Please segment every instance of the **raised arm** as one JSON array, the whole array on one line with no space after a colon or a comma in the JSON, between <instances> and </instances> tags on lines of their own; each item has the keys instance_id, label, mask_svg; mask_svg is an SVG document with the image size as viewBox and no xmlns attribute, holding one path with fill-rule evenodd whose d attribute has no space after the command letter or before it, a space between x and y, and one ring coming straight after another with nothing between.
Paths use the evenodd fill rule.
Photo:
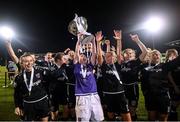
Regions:
<instances>
[{"instance_id":1,"label":"raised arm","mask_svg":"<svg viewBox=\"0 0 180 122\"><path fill-rule=\"evenodd\" d=\"M106 50L106 52L110 52L110 40L105 40L105 43L107 47Z\"/></svg>"},{"instance_id":2,"label":"raised arm","mask_svg":"<svg viewBox=\"0 0 180 122\"><path fill-rule=\"evenodd\" d=\"M96 52L97 54L96 49L95 36L92 41L92 50L91 63L94 65L96 61L96 54L97 56Z\"/></svg>"},{"instance_id":3,"label":"raised arm","mask_svg":"<svg viewBox=\"0 0 180 122\"><path fill-rule=\"evenodd\" d=\"M72 49L68 48L64 50L64 54L67 54L69 50L70 51Z\"/></svg>"},{"instance_id":4,"label":"raised arm","mask_svg":"<svg viewBox=\"0 0 180 122\"><path fill-rule=\"evenodd\" d=\"M16 55L12 47L10 39L9 41L8 39L5 43L5 45L9 55L10 55L11 58L16 64L19 63L19 59Z\"/></svg>"},{"instance_id":5,"label":"raised arm","mask_svg":"<svg viewBox=\"0 0 180 122\"><path fill-rule=\"evenodd\" d=\"M79 55L80 47L80 43L79 38L77 42L76 41L75 53L74 64L76 64L79 60Z\"/></svg>"},{"instance_id":6,"label":"raised arm","mask_svg":"<svg viewBox=\"0 0 180 122\"><path fill-rule=\"evenodd\" d=\"M96 47L96 43L94 35L91 42L92 42L92 46L94 46L92 48L94 49L92 49L95 55L97 52L95 51L97 51Z\"/></svg>"},{"instance_id":7,"label":"raised arm","mask_svg":"<svg viewBox=\"0 0 180 122\"><path fill-rule=\"evenodd\" d=\"M103 59L101 45L101 41L103 37L102 32L103 31L100 31L95 34L95 35L97 43L97 56L98 62L97 62L100 66L103 62Z\"/></svg>"},{"instance_id":8,"label":"raised arm","mask_svg":"<svg viewBox=\"0 0 180 122\"><path fill-rule=\"evenodd\" d=\"M116 36L113 36L114 38L117 42L117 48L116 46L117 50L117 58L119 65L122 61L122 54L121 56L122 50L122 41L121 43L122 37L122 31L120 30L114 30L114 35Z\"/></svg>"},{"instance_id":9,"label":"raised arm","mask_svg":"<svg viewBox=\"0 0 180 122\"><path fill-rule=\"evenodd\" d=\"M140 40L137 34L134 35L130 34L131 39L135 42L136 42L136 43L139 47L142 53L140 54L139 58L142 62L143 61L145 57L148 52L147 48L146 47Z\"/></svg>"}]
</instances>

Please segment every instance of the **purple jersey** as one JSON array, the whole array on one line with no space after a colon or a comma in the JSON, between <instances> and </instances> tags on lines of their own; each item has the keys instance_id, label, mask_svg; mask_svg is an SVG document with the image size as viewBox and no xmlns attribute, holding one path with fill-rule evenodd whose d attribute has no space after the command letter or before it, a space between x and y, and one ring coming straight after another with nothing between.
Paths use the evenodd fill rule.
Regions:
<instances>
[{"instance_id":1,"label":"purple jersey","mask_svg":"<svg viewBox=\"0 0 180 122\"><path fill-rule=\"evenodd\" d=\"M87 64L84 66L78 63L76 64L75 65L74 72L76 80L75 90L75 94L76 96L83 95L87 95L93 93L97 93L96 81L93 73L93 65L91 64Z\"/></svg>"}]
</instances>

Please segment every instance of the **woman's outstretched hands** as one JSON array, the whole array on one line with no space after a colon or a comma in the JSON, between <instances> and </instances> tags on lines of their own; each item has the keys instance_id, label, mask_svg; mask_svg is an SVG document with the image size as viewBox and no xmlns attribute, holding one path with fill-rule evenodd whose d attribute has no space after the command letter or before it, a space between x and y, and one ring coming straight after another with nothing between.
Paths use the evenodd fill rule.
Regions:
<instances>
[{"instance_id":1,"label":"woman's outstretched hands","mask_svg":"<svg viewBox=\"0 0 180 122\"><path fill-rule=\"evenodd\" d=\"M120 30L114 30L114 35L116 36L112 36L115 38L113 39L120 40L122 39L122 31Z\"/></svg>"},{"instance_id":2,"label":"woman's outstretched hands","mask_svg":"<svg viewBox=\"0 0 180 122\"><path fill-rule=\"evenodd\" d=\"M98 42L100 42L103 38L102 31L98 31L95 35L97 43Z\"/></svg>"}]
</instances>

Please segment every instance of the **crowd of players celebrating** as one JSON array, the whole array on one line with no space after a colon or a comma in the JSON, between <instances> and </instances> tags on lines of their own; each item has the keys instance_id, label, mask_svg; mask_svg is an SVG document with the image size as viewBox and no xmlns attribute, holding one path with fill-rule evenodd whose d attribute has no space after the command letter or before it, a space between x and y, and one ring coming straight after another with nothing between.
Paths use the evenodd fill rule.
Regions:
<instances>
[{"instance_id":1,"label":"crowd of players celebrating","mask_svg":"<svg viewBox=\"0 0 180 122\"><path fill-rule=\"evenodd\" d=\"M122 30L114 30L114 40L116 40L116 48L111 48L110 40L103 41L103 35L101 31L98 32L94 35L87 32L86 20L84 17L80 17L76 16L69 26L69 32L78 37L74 51L68 48L64 51L55 53L47 52L43 60L39 60L34 54L26 52L19 57L17 57L12 47L10 40L6 40L6 47L9 54L18 67L19 72L14 81L14 92L15 114L19 116L26 121L35 121L37 120L46 121L50 120L55 121L59 120L64 121L72 120L77 121L101 121L105 120L112 121L116 120L129 121L134 121L138 120L137 111L139 96L139 85L141 88L145 102L145 107L148 113L148 120L153 121L157 120L162 121L172 120L177 120L177 113L176 108L178 107L180 100L180 82L179 84L180 60L177 50L173 49L168 49L166 52L166 59L163 63L161 60L161 54L158 50L147 48L140 40L137 34L130 34L131 42L137 44L141 51L141 54L136 54L135 50L130 48L123 49L122 44ZM62 104L62 112L60 116L59 107ZM102 42L106 46L106 50L102 49Z\"/></svg>"}]
</instances>

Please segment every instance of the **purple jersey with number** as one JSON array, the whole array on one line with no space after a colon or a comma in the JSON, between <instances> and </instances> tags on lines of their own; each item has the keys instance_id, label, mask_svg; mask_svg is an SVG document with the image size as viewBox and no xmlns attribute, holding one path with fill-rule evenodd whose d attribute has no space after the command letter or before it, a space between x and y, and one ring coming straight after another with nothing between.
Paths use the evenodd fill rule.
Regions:
<instances>
[{"instance_id":1,"label":"purple jersey with number","mask_svg":"<svg viewBox=\"0 0 180 122\"><path fill-rule=\"evenodd\" d=\"M93 93L97 93L96 81L93 73L93 65L91 64L86 64L86 72L83 72L81 64L77 63L79 64L75 64L74 72L76 80L75 90L75 94L76 96L83 95L87 95Z\"/></svg>"}]
</instances>

